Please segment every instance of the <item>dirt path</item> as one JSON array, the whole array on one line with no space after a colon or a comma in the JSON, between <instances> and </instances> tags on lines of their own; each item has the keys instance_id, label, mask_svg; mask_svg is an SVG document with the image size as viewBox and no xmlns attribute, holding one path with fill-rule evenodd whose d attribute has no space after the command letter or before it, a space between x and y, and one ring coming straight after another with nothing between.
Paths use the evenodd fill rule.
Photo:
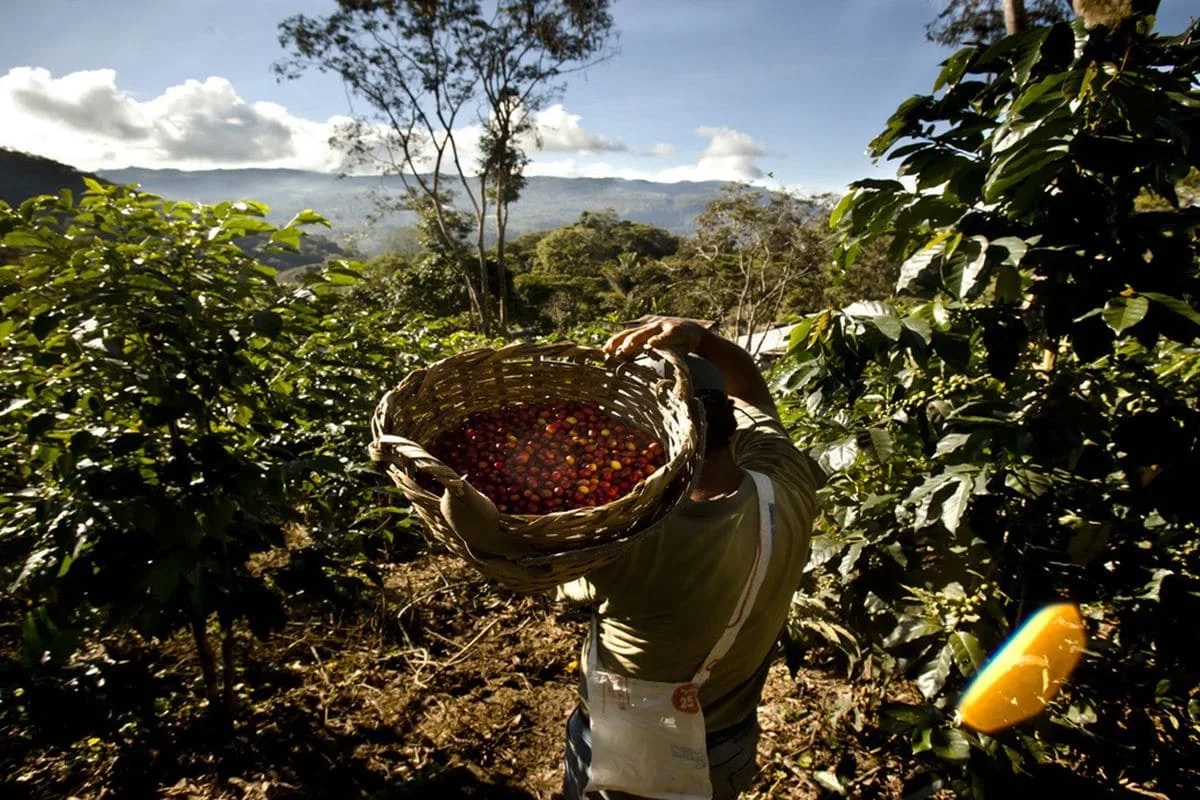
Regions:
<instances>
[{"instance_id":1,"label":"dirt path","mask_svg":"<svg viewBox=\"0 0 1200 800\"><path fill-rule=\"evenodd\" d=\"M6 798L218 798L224 799L466 797L550 800L560 786L563 724L574 703L577 653L585 618L543 598L518 598L491 587L460 562L447 557L427 556L390 569L379 610L350 624L319 615L291 625L265 642L242 639L243 682L239 689L249 711L233 738L215 737L203 724L195 666L186 639L155 649L125 638L92 648L67 679L20 697L36 719L60 719L56 730L16 731L12 713L3 715L0 794ZM751 798L812 798L827 794L820 783L834 772L858 777L844 788L850 797L901 797L903 767L870 743L871 733L855 715L851 685L825 673L801 670L794 680L780 661L771 672L761 712L760 774Z\"/></svg>"}]
</instances>

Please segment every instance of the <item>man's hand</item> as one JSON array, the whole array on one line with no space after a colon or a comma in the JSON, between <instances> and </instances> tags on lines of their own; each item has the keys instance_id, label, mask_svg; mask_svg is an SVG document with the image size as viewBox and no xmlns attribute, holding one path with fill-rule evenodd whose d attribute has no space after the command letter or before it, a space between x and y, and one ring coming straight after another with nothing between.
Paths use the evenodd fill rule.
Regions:
<instances>
[{"instance_id":1,"label":"man's hand","mask_svg":"<svg viewBox=\"0 0 1200 800\"><path fill-rule=\"evenodd\" d=\"M646 347L675 350L683 354L697 351L706 331L698 322L688 319L669 317L654 317L637 327L620 332L610 338L604 346L604 350L608 355L621 358L634 358L641 354Z\"/></svg>"},{"instance_id":2,"label":"man's hand","mask_svg":"<svg viewBox=\"0 0 1200 800\"><path fill-rule=\"evenodd\" d=\"M698 322L684 318L657 316L636 327L616 334L605 344L604 349L609 356L629 359L636 358L647 346L674 349L683 354L694 353L710 361L721 373L726 385L728 395L757 407L778 418L778 413L766 383L749 354L739 346L711 332Z\"/></svg>"}]
</instances>

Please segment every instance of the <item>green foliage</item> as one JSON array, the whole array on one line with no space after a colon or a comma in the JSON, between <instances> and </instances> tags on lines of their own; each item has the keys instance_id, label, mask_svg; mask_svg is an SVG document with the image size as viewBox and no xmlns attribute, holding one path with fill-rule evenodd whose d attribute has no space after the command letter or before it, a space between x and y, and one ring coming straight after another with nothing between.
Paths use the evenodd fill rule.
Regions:
<instances>
[{"instance_id":1,"label":"green foliage","mask_svg":"<svg viewBox=\"0 0 1200 800\"><path fill-rule=\"evenodd\" d=\"M679 247L679 239L666 231L646 224L618 219L614 211L584 212L578 222L544 233L535 244L536 256L531 263L532 271L548 275L567 275L579 277L596 277L604 267L616 263L623 254L639 260L656 260L675 254Z\"/></svg>"},{"instance_id":2,"label":"green foliage","mask_svg":"<svg viewBox=\"0 0 1200 800\"><path fill-rule=\"evenodd\" d=\"M829 475L826 514L812 551L814 580L829 587L861 648L874 647L874 662L913 676L928 705L890 708L891 731L909 736L914 746L994 777L1001 762L1021 771L1046 758L1049 748L1129 748L1120 759L1145 779L1177 766L1197 743L1186 688L1200 679L1200 649L1177 634L1200 609L1199 515L1189 495L1193 476L1200 473L1200 413L1195 382L1200 324L1200 208L1178 204L1175 185L1200 163L1200 54L1192 31L1181 37L1154 36L1145 18L1114 33L1063 24L961 51L947 61L933 95L906 100L871 147L873 155L897 158L916 191L896 181L860 181L835 212L844 264L879 240L902 262L898 289L924 299L912 306L861 304L808 317L793 333L792 356L777 376L797 438L810 442ZM987 652L1040 604L1064 598L1079 601L1089 622L1090 650L1076 680L1045 720L991 738L953 728L952 701ZM1147 192L1166 201L1155 210L1141 211ZM1156 747L1140 733L1158 729Z\"/></svg>"},{"instance_id":3,"label":"green foliage","mask_svg":"<svg viewBox=\"0 0 1200 800\"><path fill-rule=\"evenodd\" d=\"M576 223L518 238L511 243L509 259L515 273L514 286L524 320L536 328L562 331L605 314L628 320L651 312L726 321L729 331L743 332L784 321L784 317L828 304L891 297L899 264L883 242L870 243L840 265L833 262L831 237L821 224L827 207L822 201L764 192L746 187L731 187L710 203L698 218L696 234L681 240L662 229L618 218L613 211L583 213Z\"/></svg>"},{"instance_id":4,"label":"green foliage","mask_svg":"<svg viewBox=\"0 0 1200 800\"><path fill-rule=\"evenodd\" d=\"M0 382L7 400L0 416L0 578L33 607L25 625L26 654L32 663L68 654L80 631L127 626L157 637L187 625L196 638L210 701L218 700L216 669L207 639L207 619L216 612L226 638L240 620L261 636L284 622L283 586L296 595L315 589L295 576L270 576L250 568L250 556L282 545L288 526L303 527L311 541L308 562L327 589L353 589L361 581L345 572L363 537L404 513L363 458L369 414L381 393L417 362L441 355L441 332L390 332L380 310L345 293L361 280L357 265L335 261L297 286L277 284L274 270L248 257L237 242L250 233L289 245L320 216L308 211L278 230L264 220L265 206L247 202L206 206L169 202L125 188L105 188L92 181L77 205L69 192L28 201L15 210L0 204L2 343ZM225 665L225 706L231 702L232 665Z\"/></svg>"},{"instance_id":5,"label":"green foliage","mask_svg":"<svg viewBox=\"0 0 1200 800\"><path fill-rule=\"evenodd\" d=\"M1193 206L1200 202L1200 169L1193 167L1186 177L1177 182L1173 188L1174 194L1176 199L1175 206L1186 207ZM1172 202L1144 190L1136 202L1137 209L1143 211L1170 211L1173 206Z\"/></svg>"},{"instance_id":6,"label":"green foliage","mask_svg":"<svg viewBox=\"0 0 1200 800\"><path fill-rule=\"evenodd\" d=\"M563 275L579 277L590 277L598 273L599 265L616 255L615 247L605 240L600 232L586 226L572 225L559 228L549 233L538 242L536 249L537 255L533 272L549 275Z\"/></svg>"},{"instance_id":7,"label":"green foliage","mask_svg":"<svg viewBox=\"0 0 1200 800\"><path fill-rule=\"evenodd\" d=\"M782 192L766 193L745 185L727 187L697 218L697 234L686 242L683 251L689 259L677 284L685 302L707 304L705 316L728 321L728 334L744 334L768 328L780 319L784 308L807 311L818 306L823 274L831 258L826 233L813 223L822 216L818 203Z\"/></svg>"},{"instance_id":8,"label":"green foliage","mask_svg":"<svg viewBox=\"0 0 1200 800\"><path fill-rule=\"evenodd\" d=\"M797 310L813 310L818 307L828 307L839 308L860 300L884 300L894 296L900 268L899 262L888 255L890 242L884 237L858 248L852 258L834 259L831 253L816 286L800 299L806 304L799 306L789 304L789 308ZM819 295L814 299L814 290L819 290Z\"/></svg>"},{"instance_id":9,"label":"green foliage","mask_svg":"<svg viewBox=\"0 0 1200 800\"><path fill-rule=\"evenodd\" d=\"M648 225L618 218L613 210L603 212L584 212L578 222L550 231L525 236L514 243L517 255L513 260L524 265L514 280L515 289L523 304L556 330L565 330L610 313L629 319L653 311L667 289L670 279L660 260L677 252L680 240L667 231Z\"/></svg>"},{"instance_id":10,"label":"green foliage","mask_svg":"<svg viewBox=\"0 0 1200 800\"><path fill-rule=\"evenodd\" d=\"M186 611L238 606L237 594L257 589L229 571L229 564L278 541L278 526L268 521L282 516L283 475L264 447L277 432L269 417L273 399L255 381L285 359L280 336L287 312L273 292L273 270L252 264L231 242L235 237L262 230L261 208L246 205L209 209L163 203L128 192L105 192L95 185L76 208L68 195L25 202L19 212L3 209L4 244L17 254L4 268L5 328L3 383L11 401L5 419L5 545L27 554L13 585L69 608L86 603L137 616L136 625L154 633L172 628ZM146 593L162 601L145 607L138 601Z\"/></svg>"},{"instance_id":11,"label":"green foliage","mask_svg":"<svg viewBox=\"0 0 1200 800\"><path fill-rule=\"evenodd\" d=\"M666 230L642 223L620 219L612 208L599 212L583 212L575 227L598 233L604 243L603 258L612 259L623 253L646 259L660 259L674 254L679 250L680 239Z\"/></svg>"},{"instance_id":12,"label":"green foliage","mask_svg":"<svg viewBox=\"0 0 1200 800\"><path fill-rule=\"evenodd\" d=\"M257 234L238 241L239 246L260 263L278 270L280 279L287 279L294 270L319 269L330 261L350 259L354 257L345 247L324 236L307 233L302 236L297 228L295 238L289 233L284 235L289 238L286 249L282 247L285 243L278 239L272 242L269 234Z\"/></svg>"},{"instance_id":13,"label":"green foliage","mask_svg":"<svg viewBox=\"0 0 1200 800\"><path fill-rule=\"evenodd\" d=\"M422 256L413 261L394 254L386 254L370 261L365 271L363 284L353 290L354 297L382 309L389 308L401 316L407 313L437 317L465 316L469 308L467 293L460 273L446 267L435 258Z\"/></svg>"},{"instance_id":14,"label":"green foliage","mask_svg":"<svg viewBox=\"0 0 1200 800\"><path fill-rule=\"evenodd\" d=\"M477 299L470 293L473 268L471 252L466 240L471 231L470 219L450 206L449 192L442 199L446 206L442 208L420 193L410 191L400 205L417 214L416 238L417 252L408 257L395 251L371 260L366 272L364 285L354 290L357 295L374 295L372 303L381 309L389 306L396 311L434 317L466 316L477 310Z\"/></svg>"}]
</instances>

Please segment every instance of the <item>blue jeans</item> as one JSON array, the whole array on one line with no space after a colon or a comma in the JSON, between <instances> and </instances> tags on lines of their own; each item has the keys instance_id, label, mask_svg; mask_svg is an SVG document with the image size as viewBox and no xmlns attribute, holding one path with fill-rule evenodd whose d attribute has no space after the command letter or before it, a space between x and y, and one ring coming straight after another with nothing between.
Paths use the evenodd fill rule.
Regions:
<instances>
[{"instance_id":1,"label":"blue jeans","mask_svg":"<svg viewBox=\"0 0 1200 800\"><path fill-rule=\"evenodd\" d=\"M707 743L714 800L736 800L740 793L750 787L757 772L756 755L759 732L756 712L744 721L726 730L707 736ZM583 790L587 782L591 757L590 721L580 708L576 708L567 723L563 792L566 800L585 800ZM637 796L621 792L594 792L586 795L586 800L636 800Z\"/></svg>"}]
</instances>

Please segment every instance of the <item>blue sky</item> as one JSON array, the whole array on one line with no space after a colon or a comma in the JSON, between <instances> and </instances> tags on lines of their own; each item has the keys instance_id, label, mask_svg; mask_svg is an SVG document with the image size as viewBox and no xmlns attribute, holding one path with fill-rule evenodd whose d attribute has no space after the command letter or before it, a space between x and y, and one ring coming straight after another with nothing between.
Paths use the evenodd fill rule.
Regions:
<instances>
[{"instance_id":1,"label":"blue sky","mask_svg":"<svg viewBox=\"0 0 1200 800\"><path fill-rule=\"evenodd\" d=\"M923 41L924 26L939 10L938 0L615 0L618 54L570 80L559 104L538 117L546 149L533 154L532 174L638 177L660 180L710 179L751 180L770 185L837 191L856 178L892 172L887 164L874 168L863 151L893 109L910 94L928 91L947 50ZM332 0L37 0L7 7L0 43L0 145L30 151L88 169L146 166L191 169L262 166L333 170L337 160L326 147L331 123L352 112L347 96L338 80L312 72L296 82L277 83L270 66L284 54L276 39L278 22L296 12L319 15L332 9ZM1159 30L1177 33L1196 10L1192 0L1162 0Z\"/></svg>"}]
</instances>

